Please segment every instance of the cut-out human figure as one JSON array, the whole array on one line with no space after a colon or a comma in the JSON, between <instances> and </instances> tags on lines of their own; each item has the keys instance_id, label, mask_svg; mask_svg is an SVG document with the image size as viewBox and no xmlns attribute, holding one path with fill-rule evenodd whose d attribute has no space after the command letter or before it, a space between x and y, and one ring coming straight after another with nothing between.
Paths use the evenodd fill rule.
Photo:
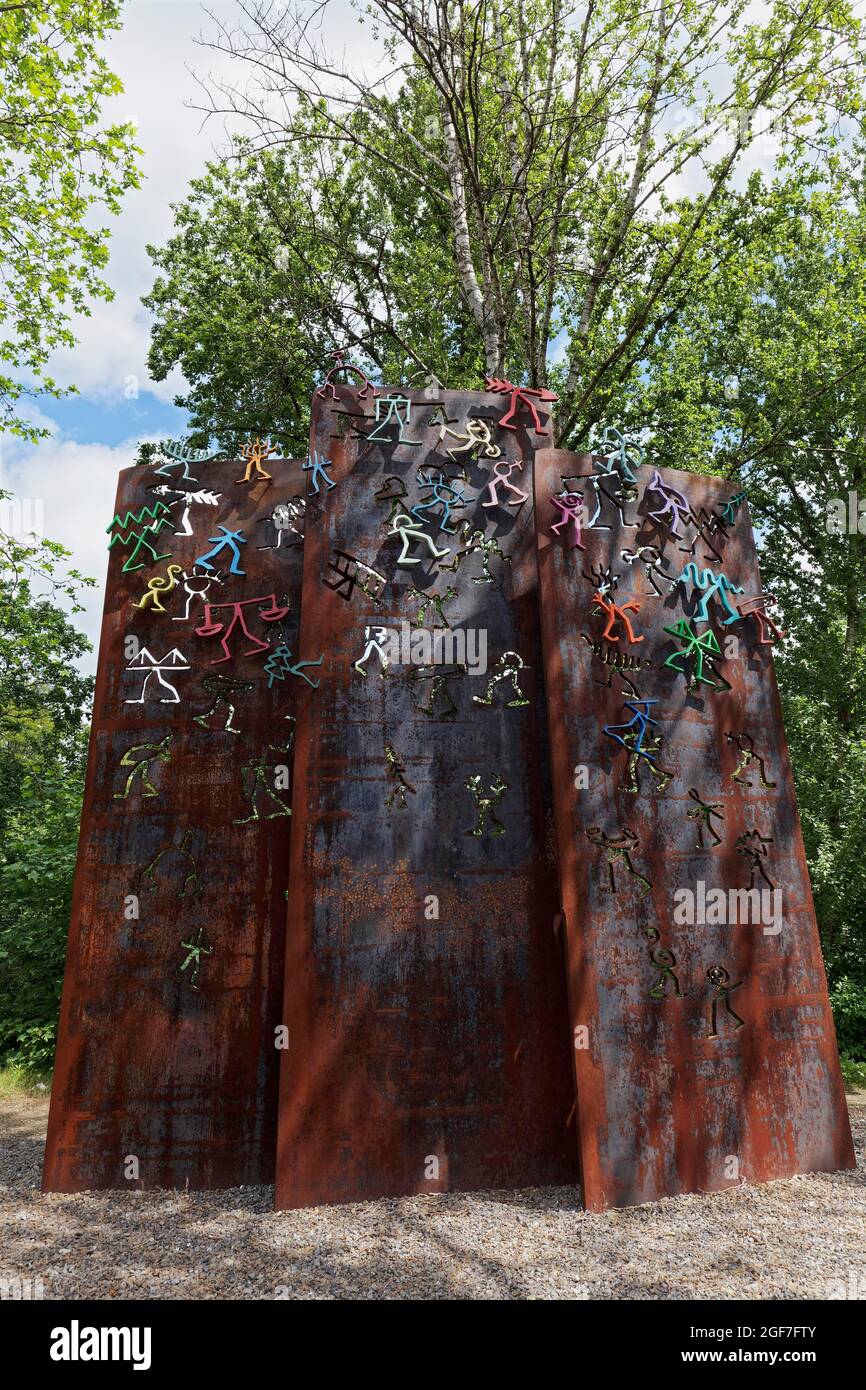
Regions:
<instances>
[{"instance_id":1,"label":"cut-out human figure","mask_svg":"<svg viewBox=\"0 0 866 1390\"><path fill-rule=\"evenodd\" d=\"M471 794L475 802L477 817L475 827L466 833L476 837L481 837L488 826L490 835L499 836L505 834L505 827L496 814L495 808L501 801L508 786L498 773L488 784L487 792L482 791L482 778L480 774L470 774L464 785Z\"/></svg>"},{"instance_id":2,"label":"cut-out human figure","mask_svg":"<svg viewBox=\"0 0 866 1390\"><path fill-rule=\"evenodd\" d=\"M524 707L529 705L529 701L520 687L518 678L521 671L525 669L523 658L517 653L510 651L504 653L498 660L492 670L484 696L472 696L473 702L488 706L493 706L495 688L500 683L510 681L514 697L505 703L507 708Z\"/></svg>"},{"instance_id":3,"label":"cut-out human figure","mask_svg":"<svg viewBox=\"0 0 866 1390\"><path fill-rule=\"evenodd\" d=\"M644 889L640 896L645 897L651 890L651 882L637 871L631 859L631 853L639 846L639 839L636 833L629 828L620 831L614 836L609 836L598 827L588 828L585 833L590 842L606 851L609 883L606 891L617 893L615 867L618 862L622 862L629 874L644 885Z\"/></svg>"},{"instance_id":4,"label":"cut-out human figure","mask_svg":"<svg viewBox=\"0 0 866 1390\"><path fill-rule=\"evenodd\" d=\"M142 797L154 797L160 795L157 788L149 779L149 765L153 762L169 762L171 758L171 744L174 733L168 732L160 742L136 744L127 749L119 760L119 766L130 769L123 791L114 793L114 799L127 799L137 776L139 779Z\"/></svg>"},{"instance_id":5,"label":"cut-out human figure","mask_svg":"<svg viewBox=\"0 0 866 1390\"><path fill-rule=\"evenodd\" d=\"M707 970L706 977L712 987L711 1006L711 1022L710 1031L706 1034L707 1039L716 1039L718 1035L718 1003L723 1003L725 1011L734 1021L734 1032L738 1031L746 1022L734 1010L730 1001L730 993L741 987L743 980L733 984L729 983L730 977L728 971L719 964Z\"/></svg>"},{"instance_id":6,"label":"cut-out human figure","mask_svg":"<svg viewBox=\"0 0 866 1390\"><path fill-rule=\"evenodd\" d=\"M494 577L490 569L490 557L495 556L504 561L508 560L495 537L486 537L483 531L479 529L470 532L469 522L465 522L463 526L464 546L449 563L440 563L439 570L456 572L464 560L474 554L481 555L482 571L480 576L473 576L473 583L494 583Z\"/></svg>"},{"instance_id":7,"label":"cut-out human figure","mask_svg":"<svg viewBox=\"0 0 866 1390\"><path fill-rule=\"evenodd\" d=\"M448 680L455 676L465 676L467 672L466 666L461 664L445 665L412 666L408 678L415 683L431 681L431 686L426 705L416 699L415 708L429 718L440 720L453 720L457 716L458 708L448 685ZM436 700L440 701L440 713L436 713Z\"/></svg>"},{"instance_id":8,"label":"cut-out human figure","mask_svg":"<svg viewBox=\"0 0 866 1390\"><path fill-rule=\"evenodd\" d=\"M443 594L439 595L434 591L422 591L413 586L408 589L406 596L408 601L418 605L418 611L412 626L419 627L423 625L428 608L432 606L443 626L450 629L450 625L443 611L443 605L457 597L457 591L454 587L449 585Z\"/></svg>"},{"instance_id":9,"label":"cut-out human figure","mask_svg":"<svg viewBox=\"0 0 866 1390\"><path fill-rule=\"evenodd\" d=\"M404 481L400 477L392 476L385 479L384 483L374 494L375 500L390 503L389 514L385 523L386 528L391 526L397 513L404 510L402 503L408 494Z\"/></svg>"},{"instance_id":10,"label":"cut-out human figure","mask_svg":"<svg viewBox=\"0 0 866 1390\"><path fill-rule=\"evenodd\" d=\"M142 871L140 879L141 886L158 890L157 873L167 878L171 877L173 871L179 868L182 876L180 889L176 893L180 897L201 895L202 889L198 875L197 862L190 848L194 832L186 830L178 847L172 844L162 848Z\"/></svg>"},{"instance_id":11,"label":"cut-out human figure","mask_svg":"<svg viewBox=\"0 0 866 1390\"><path fill-rule=\"evenodd\" d=\"M396 799L399 809L406 809L406 793L417 794L416 789L406 778L404 765L391 744L385 743L385 755L388 765L388 777L391 784L391 790L385 801L385 806L390 809Z\"/></svg>"},{"instance_id":12,"label":"cut-out human figure","mask_svg":"<svg viewBox=\"0 0 866 1390\"><path fill-rule=\"evenodd\" d=\"M328 563L328 568L337 576L334 580L323 578L324 585L335 592L346 602L350 600L357 584L375 607L380 605L386 582L386 577L363 562L358 560L346 551L336 549Z\"/></svg>"},{"instance_id":13,"label":"cut-out human figure","mask_svg":"<svg viewBox=\"0 0 866 1390\"><path fill-rule=\"evenodd\" d=\"M209 708L198 715L193 716L193 720L202 727L213 730L213 726L208 722L218 709L225 709L227 713L224 723L220 727L220 731L238 735L243 732L234 725L235 705L230 698L254 690L256 682L226 677L219 673L212 673L201 679L202 687L215 698Z\"/></svg>"},{"instance_id":14,"label":"cut-out human figure","mask_svg":"<svg viewBox=\"0 0 866 1390\"><path fill-rule=\"evenodd\" d=\"M278 759L287 761L290 766L294 730L292 737L286 746L271 745L242 766L241 774L244 791L249 803L249 815L233 819L233 824L240 825L292 815L291 806L279 793L275 785L275 764ZM262 815L260 804L268 808ZM286 797L291 793L286 788Z\"/></svg>"},{"instance_id":15,"label":"cut-out human figure","mask_svg":"<svg viewBox=\"0 0 866 1390\"><path fill-rule=\"evenodd\" d=\"M716 846L722 843L722 838L718 833L713 824L713 818L717 819L722 824L724 820L723 803L704 803L696 788L691 788L688 793L689 797L696 803L694 807L685 812L688 819L698 821L697 831L696 848L704 848L705 844L704 837L705 832L713 837L713 845Z\"/></svg>"},{"instance_id":16,"label":"cut-out human figure","mask_svg":"<svg viewBox=\"0 0 866 1390\"><path fill-rule=\"evenodd\" d=\"M284 539L294 534L297 538L292 545L301 545L304 539L305 499L297 497L288 501L277 503L268 517L261 518L257 524L270 526L276 538L275 542L256 547L260 550L280 550Z\"/></svg>"},{"instance_id":17,"label":"cut-out human figure","mask_svg":"<svg viewBox=\"0 0 866 1390\"><path fill-rule=\"evenodd\" d=\"M738 749L740 756L737 767L732 775L733 780L743 785L751 787L753 783L742 775L752 764L756 764L759 775L760 785L766 788L774 788L779 784L768 780L764 756L756 751L752 736L745 732L736 733L728 732L725 735L726 740Z\"/></svg>"},{"instance_id":18,"label":"cut-out human figure","mask_svg":"<svg viewBox=\"0 0 866 1390\"><path fill-rule=\"evenodd\" d=\"M659 970L659 976L657 981L650 990L650 994L653 999L660 1000L667 997L669 981L673 984L673 994L677 997L683 997L679 984L678 978L673 969L676 963L676 959L673 953L666 948L661 947L651 952L651 959L653 963Z\"/></svg>"},{"instance_id":19,"label":"cut-out human figure","mask_svg":"<svg viewBox=\"0 0 866 1390\"><path fill-rule=\"evenodd\" d=\"M775 885L768 877L764 868L764 862L768 857L769 847L773 842L773 836L763 837L757 829L753 829L742 834L737 838L736 845L737 852L748 860L750 865L750 873L749 890L755 888L755 877L759 874L769 889L773 889Z\"/></svg>"}]
</instances>

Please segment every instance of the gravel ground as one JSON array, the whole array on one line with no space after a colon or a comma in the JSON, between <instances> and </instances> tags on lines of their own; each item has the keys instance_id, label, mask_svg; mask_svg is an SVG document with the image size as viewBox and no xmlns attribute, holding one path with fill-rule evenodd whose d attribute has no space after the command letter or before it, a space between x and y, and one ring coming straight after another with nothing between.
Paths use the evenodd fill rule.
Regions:
<instances>
[{"instance_id":1,"label":"gravel ground","mask_svg":"<svg viewBox=\"0 0 866 1390\"><path fill-rule=\"evenodd\" d=\"M866 1295L866 1107L851 1105L859 1165L857 1172L811 1176L706 1195L680 1197L600 1216L581 1212L572 1188L438 1195L282 1213L271 1212L272 1189L260 1187L187 1194L166 1191L43 1196L39 1191L46 1109L44 1102L0 1101L0 1277L41 1278L44 1298L267 1299L281 1298L470 1299L690 1299L701 1298L790 1299Z\"/></svg>"}]
</instances>

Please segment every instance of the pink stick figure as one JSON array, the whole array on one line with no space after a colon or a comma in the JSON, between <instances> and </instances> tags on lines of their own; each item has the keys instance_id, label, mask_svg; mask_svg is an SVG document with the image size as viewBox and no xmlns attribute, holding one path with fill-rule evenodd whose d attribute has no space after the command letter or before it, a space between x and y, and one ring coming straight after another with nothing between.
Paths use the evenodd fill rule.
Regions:
<instances>
[{"instance_id":1,"label":"pink stick figure","mask_svg":"<svg viewBox=\"0 0 866 1390\"><path fill-rule=\"evenodd\" d=\"M565 492L551 498L552 503L561 513L560 520L551 526L551 531L558 534L565 525L571 520L574 536L571 546L583 550L587 549L582 543L582 523L583 495L579 492Z\"/></svg>"},{"instance_id":2,"label":"pink stick figure","mask_svg":"<svg viewBox=\"0 0 866 1390\"><path fill-rule=\"evenodd\" d=\"M490 500L482 503L485 508L495 506L499 503L498 490L501 485L514 495L515 501L509 500L508 505L518 506L527 500L528 494L509 481L510 475L515 469L522 470L523 462L519 461L508 462L502 458L493 465L493 476L488 485Z\"/></svg>"}]
</instances>

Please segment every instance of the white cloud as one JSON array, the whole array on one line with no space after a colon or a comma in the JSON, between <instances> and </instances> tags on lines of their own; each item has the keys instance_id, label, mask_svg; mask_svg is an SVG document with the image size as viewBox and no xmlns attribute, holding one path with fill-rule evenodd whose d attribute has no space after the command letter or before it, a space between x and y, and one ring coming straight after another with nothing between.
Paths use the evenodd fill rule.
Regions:
<instances>
[{"instance_id":1,"label":"white cloud","mask_svg":"<svg viewBox=\"0 0 866 1390\"><path fill-rule=\"evenodd\" d=\"M88 672L95 670L108 562L106 529L113 515L119 470L133 463L138 441L133 439L115 447L94 444L80 444L62 438L58 433L35 449L22 448L17 458L14 445L5 447L2 485L25 504L25 513L41 515L43 535L64 545L73 554L72 565L82 573L97 580L97 588L83 591L84 612L75 616L75 625L86 633L95 649L81 665Z\"/></svg>"}]
</instances>

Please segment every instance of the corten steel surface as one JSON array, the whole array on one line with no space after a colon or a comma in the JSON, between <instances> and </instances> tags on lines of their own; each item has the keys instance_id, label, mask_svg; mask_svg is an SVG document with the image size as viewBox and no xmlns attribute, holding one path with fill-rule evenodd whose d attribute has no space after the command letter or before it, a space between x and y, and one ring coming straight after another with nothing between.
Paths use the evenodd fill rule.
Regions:
<instances>
[{"instance_id":1,"label":"corten steel surface","mask_svg":"<svg viewBox=\"0 0 866 1390\"><path fill-rule=\"evenodd\" d=\"M277 531L268 519L276 503L303 496L304 481L298 461L267 459L271 479L236 485L246 465L232 460L190 465L198 486L138 465L120 475L117 516L164 501L172 519L155 537L133 521L110 555L84 805L44 1173L45 1190L189 1185L198 1188L269 1181L275 1164L277 1056L274 1029L279 1024L288 872L289 790L278 792L276 766L291 768L292 682L275 682L271 691L262 668L270 653L243 656L259 642L293 641L299 618L302 535L287 529L276 549ZM165 611L135 608L148 583L177 563L189 575L221 525L241 532L239 575L230 575L228 550L213 561L220 571L206 598L187 595L183 580L160 601ZM223 604L273 594L290 605L282 622L262 619L269 603L244 608L249 640L238 627L226 638L232 659L214 665L231 620L230 609L213 610L210 635L195 634L205 624L204 603ZM149 673L144 703L137 703L147 674L146 654L137 673L125 644L132 635L163 670ZM136 772L136 747L159 744L171 761L155 756ZM125 574L135 549L131 529L150 540L159 562L143 547ZM188 505L176 490L220 494ZM138 1180L131 1180L128 1155L138 1159ZM250 689L229 688L224 681L250 682ZM154 494L147 486L169 486L169 494Z\"/></svg>"},{"instance_id":2,"label":"corten steel surface","mask_svg":"<svg viewBox=\"0 0 866 1390\"><path fill-rule=\"evenodd\" d=\"M447 451L461 442L430 425L435 403L413 392L405 443L367 441L354 430L374 431L375 401L339 385L334 399L315 397L311 448L330 460L334 488L307 494L301 656L324 664L308 671L321 686L299 688L284 1016L291 1038L281 1063L276 1205L283 1207L439 1190L575 1182L577 1162L562 951L555 925L558 901L549 804L530 464L510 478L530 495L523 505L483 507L492 464L456 453L468 472L466 508L452 513L448 525L495 538L503 556L488 551L489 582L485 582L482 551L449 534L422 509L423 530L449 555L436 560L424 541L410 540L407 556L422 555L422 564L401 567L401 537L387 533L394 492L408 515L431 491L418 484L418 467L458 473ZM422 617L428 632L446 620L452 631L482 630L488 642L486 675L453 672L438 686L433 672L394 662L385 672L374 650L363 664L366 627L415 632L424 593L442 599L441 618L431 601ZM531 459L534 435L496 427L509 402L495 394L442 392L449 427L464 434L470 414L486 421L506 460ZM368 571L354 571L363 582L331 589L348 566L338 550L383 576L380 604ZM505 653L517 653L518 679L495 682L489 706L481 703ZM488 818L467 782L477 776L477 796L493 801Z\"/></svg>"},{"instance_id":3,"label":"corten steel surface","mask_svg":"<svg viewBox=\"0 0 866 1390\"><path fill-rule=\"evenodd\" d=\"M671 585L662 574L678 575L691 560L745 589L727 594L732 607L761 592L748 507L741 503L727 532L697 534L695 526L678 525L683 540L672 536L660 494L648 490L654 469L637 470L636 497L623 512L605 498L599 522L611 529L583 529L584 552L550 528L560 517L549 499L563 490L563 478L590 472L590 457L546 449L535 457L541 596L558 848L560 861L585 1204L592 1210L805 1172L853 1167L853 1150L770 647L759 643L760 625L752 616L729 623L718 594L709 599L707 623L697 613L713 586ZM662 663L685 644L664 631L686 617L700 637L713 630L723 651L714 668L732 687L686 689L686 677ZM740 899L724 907L728 922L714 922L715 906L700 913L700 890L749 888L754 866L756 888L769 891L760 871L781 893L781 930L774 932L773 897L766 900L768 922L753 924ZM624 700L654 699L655 766L672 774L667 786L638 758L639 794L628 792L627 760L638 731ZM736 488L716 480L662 470L662 482L686 495L694 512L719 515ZM609 566L618 582L611 596L634 625L632 643L621 619L593 606L602 571ZM656 593L645 564L622 556L648 543L662 551ZM651 664L619 674L611 664L614 649ZM757 841L737 841L757 829L767 857L739 852ZM569 485L584 492L590 516L595 509L592 486L583 479ZM689 924L684 889L694 894L695 919ZM626 747L602 731L619 725ZM764 761L743 758L751 742ZM601 638L611 615L614 642Z\"/></svg>"}]
</instances>

